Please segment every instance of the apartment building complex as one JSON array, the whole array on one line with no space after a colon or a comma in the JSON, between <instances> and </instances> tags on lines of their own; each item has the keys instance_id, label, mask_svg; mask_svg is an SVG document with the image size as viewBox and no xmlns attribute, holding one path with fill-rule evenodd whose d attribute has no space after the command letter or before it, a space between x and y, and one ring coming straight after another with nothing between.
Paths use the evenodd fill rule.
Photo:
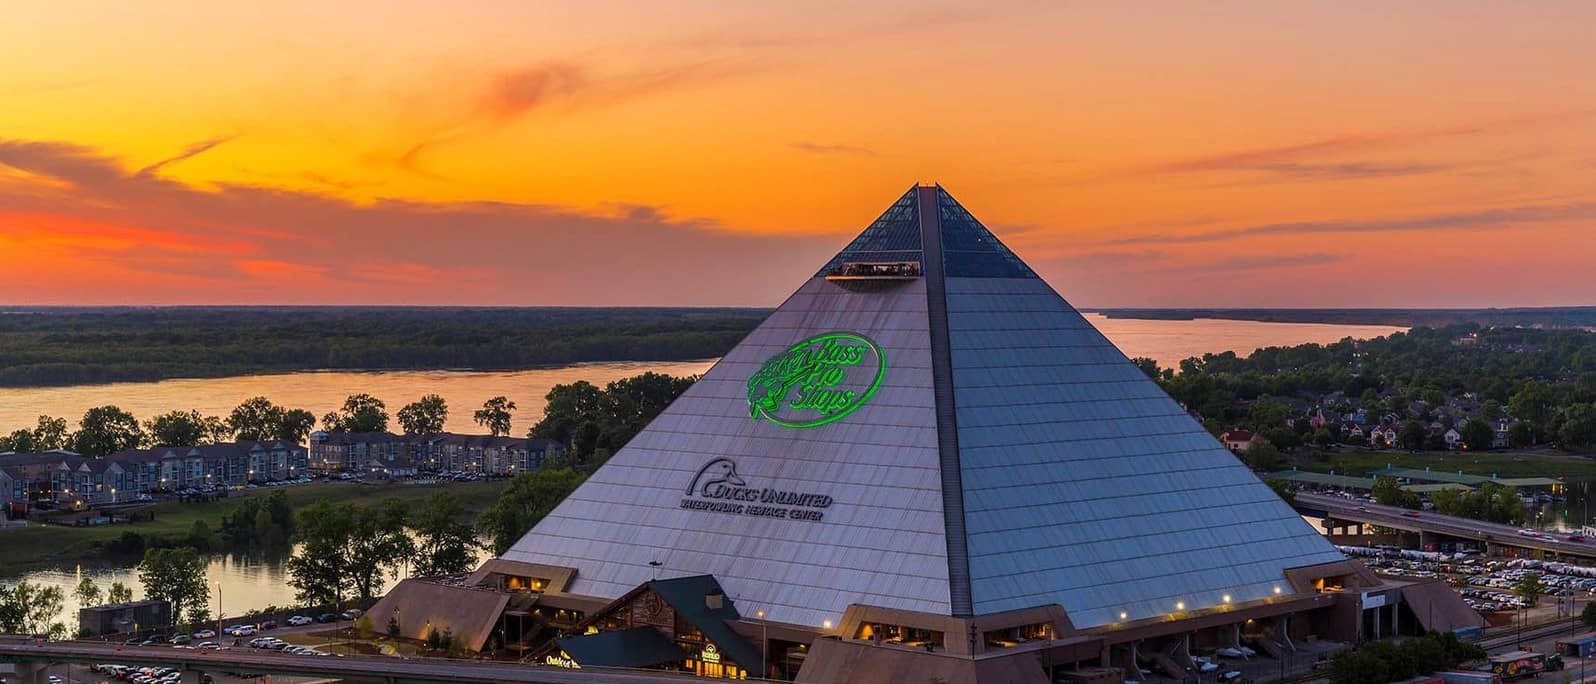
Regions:
<instances>
[{"instance_id":1,"label":"apartment building complex","mask_svg":"<svg viewBox=\"0 0 1596 684\"><path fill-rule=\"evenodd\" d=\"M394 476L412 475L424 471L437 472L448 471L502 475L538 469L545 459L564 452L564 445L554 440L446 433L427 435L400 435L384 432L355 433L317 432L310 435L310 466L318 472L378 473Z\"/></svg>"},{"instance_id":2,"label":"apartment building complex","mask_svg":"<svg viewBox=\"0 0 1596 684\"><path fill-rule=\"evenodd\" d=\"M108 504L136 500L140 495L209 485L226 487L296 478L310 473L308 451L304 446L285 441L244 441L183 447L159 447L121 451L99 459L61 450L39 453L0 453L0 504L48 502L71 506Z\"/></svg>"}]
</instances>

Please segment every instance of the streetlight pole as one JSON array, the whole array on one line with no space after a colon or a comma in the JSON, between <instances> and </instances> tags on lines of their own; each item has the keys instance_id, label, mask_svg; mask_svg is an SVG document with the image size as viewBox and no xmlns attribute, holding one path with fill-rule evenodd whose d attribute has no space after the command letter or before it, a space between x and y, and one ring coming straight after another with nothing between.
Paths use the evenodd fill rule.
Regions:
<instances>
[{"instance_id":1,"label":"streetlight pole","mask_svg":"<svg viewBox=\"0 0 1596 684\"><path fill-rule=\"evenodd\" d=\"M768 624L764 619L766 613L762 610L757 610L757 616L761 622L762 637L761 644L761 679L768 678L769 674L768 663Z\"/></svg>"}]
</instances>

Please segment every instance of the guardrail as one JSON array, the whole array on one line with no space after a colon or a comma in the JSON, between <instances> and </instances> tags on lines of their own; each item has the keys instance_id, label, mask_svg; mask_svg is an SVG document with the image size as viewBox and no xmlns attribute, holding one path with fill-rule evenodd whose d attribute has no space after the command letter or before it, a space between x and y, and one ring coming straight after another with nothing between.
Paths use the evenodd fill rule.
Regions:
<instances>
[{"instance_id":1,"label":"guardrail","mask_svg":"<svg viewBox=\"0 0 1596 684\"><path fill-rule=\"evenodd\" d=\"M191 672L240 672L339 679L346 678L427 684L468 684L504 682L527 684L590 684L597 682L620 684L651 684L699 681L699 677L657 671L610 668L566 669L506 662L435 658L405 658L381 656L313 657L249 651L240 649L196 650L112 645L95 642L54 642L31 638L0 636L0 662L26 663L127 664L174 667Z\"/></svg>"}]
</instances>

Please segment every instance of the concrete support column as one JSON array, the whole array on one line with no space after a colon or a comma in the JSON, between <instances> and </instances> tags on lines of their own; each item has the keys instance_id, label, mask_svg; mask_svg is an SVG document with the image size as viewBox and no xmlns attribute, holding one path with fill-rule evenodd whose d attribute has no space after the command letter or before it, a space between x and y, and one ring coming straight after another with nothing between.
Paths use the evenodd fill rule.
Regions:
<instances>
[{"instance_id":1,"label":"concrete support column","mask_svg":"<svg viewBox=\"0 0 1596 684\"><path fill-rule=\"evenodd\" d=\"M201 684L204 672L198 670L190 669L185 669L181 671L181 684Z\"/></svg>"},{"instance_id":2,"label":"concrete support column","mask_svg":"<svg viewBox=\"0 0 1596 684\"><path fill-rule=\"evenodd\" d=\"M3 674L6 681L16 684L46 684L48 675L46 665L28 662L26 663L16 663L8 665L0 665L0 674ZM10 667L9 672L4 668Z\"/></svg>"}]
</instances>

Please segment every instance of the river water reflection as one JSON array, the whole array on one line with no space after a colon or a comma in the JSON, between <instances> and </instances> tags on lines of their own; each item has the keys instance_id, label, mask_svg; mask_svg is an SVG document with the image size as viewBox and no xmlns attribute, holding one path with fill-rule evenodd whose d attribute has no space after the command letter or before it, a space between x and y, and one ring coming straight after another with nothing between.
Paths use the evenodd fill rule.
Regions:
<instances>
[{"instance_id":1,"label":"river water reflection","mask_svg":"<svg viewBox=\"0 0 1596 684\"><path fill-rule=\"evenodd\" d=\"M210 556L206 570L206 580L212 594L210 604L213 614L219 609L226 615L239 615L249 610L260 610L269 606L288 607L296 604L286 562L291 550L286 549L273 553L229 553ZM92 578L103 594L115 582L120 582L132 590L136 601L144 596L135 567L121 564L100 565L81 565L31 572L22 577L29 582L61 588L66 597L64 616L76 616L79 606L72 594L83 577ZM385 593L401 579L388 574L383 580L378 594ZM486 551L477 551L473 568L487 558ZM68 620L69 625L75 627L75 621Z\"/></svg>"}]
</instances>

